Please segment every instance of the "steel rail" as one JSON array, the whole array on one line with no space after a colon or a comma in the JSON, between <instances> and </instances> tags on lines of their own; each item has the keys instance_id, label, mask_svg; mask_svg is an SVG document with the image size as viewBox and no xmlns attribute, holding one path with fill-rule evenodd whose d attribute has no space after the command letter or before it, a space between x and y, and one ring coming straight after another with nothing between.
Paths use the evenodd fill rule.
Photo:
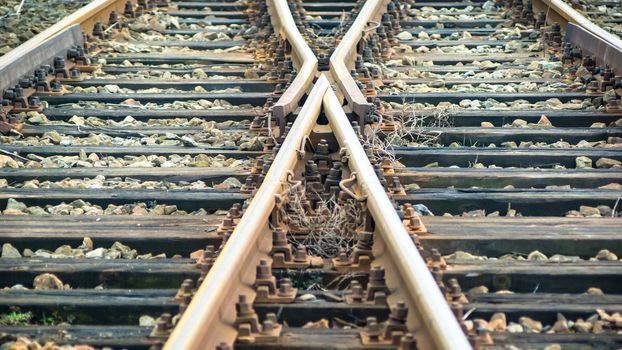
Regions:
<instances>
[{"instance_id":1,"label":"steel rail","mask_svg":"<svg viewBox=\"0 0 622 350\"><path fill-rule=\"evenodd\" d=\"M357 182L367 199L367 205L375 222L374 255L376 263L381 261L387 272L387 280L392 291L389 301L396 302L399 297L409 305L409 329L414 330L419 349L471 349L470 344L450 309L444 297L438 288L426 264L418 252L375 173L357 136L351 126L338 98L333 90L329 88L323 99L323 106L330 125L340 145L347 149L348 165L356 175Z\"/></svg>"},{"instance_id":2,"label":"steel rail","mask_svg":"<svg viewBox=\"0 0 622 350\"><path fill-rule=\"evenodd\" d=\"M570 6L561 0L535 0L532 2L534 10L543 11L547 14L547 22L558 22L566 34L565 40L574 44L589 52L596 60L598 64L608 65L618 74L622 73L622 40L611 34L592 22Z\"/></svg>"},{"instance_id":3,"label":"steel rail","mask_svg":"<svg viewBox=\"0 0 622 350\"><path fill-rule=\"evenodd\" d=\"M270 260L268 256L272 238L268 224L269 217L275 204L275 195L281 193L288 173L298 161L298 150L303 140L311 131L320 112L323 97L330 84L325 77L320 77L309 94L291 129L281 146L265 178L217 259L166 343L164 349L172 350L183 349L187 350L204 349L212 349L221 342L233 343L238 332L232 326L236 316L235 305L239 294L246 294L250 302L254 299L255 291L252 287L255 277L255 267L261 258Z\"/></svg>"},{"instance_id":4,"label":"steel rail","mask_svg":"<svg viewBox=\"0 0 622 350\"><path fill-rule=\"evenodd\" d=\"M583 28L587 31L602 39L609 44L619 50L622 50L622 40L616 37L598 26L585 17L562 0L533 0L533 6L535 9L542 10L551 15L550 10L551 10L559 17L552 19L559 22L565 30L566 24L563 22L573 23Z\"/></svg>"},{"instance_id":5,"label":"steel rail","mask_svg":"<svg viewBox=\"0 0 622 350\"><path fill-rule=\"evenodd\" d=\"M106 23L109 19L109 15L113 10L122 13L127 0L95 0L65 17L58 22L9 52L0 58L0 70L9 63L21 57L46 41L50 38L59 33L76 24L80 25L83 32L90 33L95 23L98 22ZM133 4L137 1L132 0Z\"/></svg>"},{"instance_id":6,"label":"steel rail","mask_svg":"<svg viewBox=\"0 0 622 350\"><path fill-rule=\"evenodd\" d=\"M318 61L313 52L306 43L304 38L298 30L293 18L288 4L286 0L267 0L268 8L274 29L279 32L283 39L287 41L292 48L292 57L294 65L298 72L290 86L273 106L272 110L275 117L282 121L285 117L296 109L301 98L311 85L318 67Z\"/></svg>"},{"instance_id":7,"label":"steel rail","mask_svg":"<svg viewBox=\"0 0 622 350\"><path fill-rule=\"evenodd\" d=\"M95 22L107 23L111 11L123 12L126 0L95 0L62 19L47 29L0 57L0 90L6 89L16 83L21 76L31 72L43 62L47 61L58 55L65 56L65 52L73 45L83 45L83 39L82 32L91 33Z\"/></svg>"},{"instance_id":8,"label":"steel rail","mask_svg":"<svg viewBox=\"0 0 622 350\"><path fill-rule=\"evenodd\" d=\"M357 47L359 42L363 36L365 28L369 22L379 22L382 15L386 10L388 4L388 0L368 0L361 9L352 25L341 40L339 44L329 59L329 66L331 74L352 111L360 117L365 116L372 107L358 87L349 71L354 67L357 53Z\"/></svg>"}]
</instances>

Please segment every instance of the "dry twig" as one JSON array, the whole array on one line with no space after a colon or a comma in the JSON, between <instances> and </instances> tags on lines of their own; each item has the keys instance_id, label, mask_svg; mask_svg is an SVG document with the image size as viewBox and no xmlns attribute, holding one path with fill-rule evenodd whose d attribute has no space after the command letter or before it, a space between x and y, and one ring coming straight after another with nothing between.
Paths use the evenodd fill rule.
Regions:
<instances>
[{"instance_id":1,"label":"dry twig","mask_svg":"<svg viewBox=\"0 0 622 350\"><path fill-rule=\"evenodd\" d=\"M283 207L283 216L289 225L308 233L300 240L292 235L288 238L295 245L304 245L311 255L327 258L333 258L342 250L350 252L356 240L356 227L361 224L362 216L362 205L354 200L347 200L343 203L338 203L334 195L324 199L322 194L318 194L321 215L307 211L303 206L300 193L294 188L289 187L286 192L287 198L287 205Z\"/></svg>"}]
</instances>

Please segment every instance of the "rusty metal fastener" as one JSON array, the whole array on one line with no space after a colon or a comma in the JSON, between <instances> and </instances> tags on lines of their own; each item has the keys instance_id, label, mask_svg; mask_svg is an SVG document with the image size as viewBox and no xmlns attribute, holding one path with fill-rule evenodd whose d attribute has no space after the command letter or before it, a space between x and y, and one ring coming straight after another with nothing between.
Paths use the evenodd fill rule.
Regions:
<instances>
[{"instance_id":1,"label":"rusty metal fastener","mask_svg":"<svg viewBox=\"0 0 622 350\"><path fill-rule=\"evenodd\" d=\"M338 255L338 257L332 260L334 270L341 272L369 271L371 267L371 262L373 259L373 255L371 247L373 243L373 234L370 232L364 232L359 235L356 244L352 252L351 257L348 257L345 251L341 250Z\"/></svg>"},{"instance_id":2,"label":"rusty metal fastener","mask_svg":"<svg viewBox=\"0 0 622 350\"><path fill-rule=\"evenodd\" d=\"M418 234L427 233L427 229L421 219L421 218L410 203L406 203L403 205L404 209L404 218L403 223L407 230L411 235Z\"/></svg>"},{"instance_id":3,"label":"rusty metal fastener","mask_svg":"<svg viewBox=\"0 0 622 350\"><path fill-rule=\"evenodd\" d=\"M446 270L447 268L447 264L445 260L440 253L437 248L433 248L430 250L431 254L431 258L427 265L431 266L438 265L442 270Z\"/></svg>"},{"instance_id":4,"label":"rusty metal fastener","mask_svg":"<svg viewBox=\"0 0 622 350\"><path fill-rule=\"evenodd\" d=\"M417 348L417 343L412 333L407 333L403 336L402 336L398 350L416 350Z\"/></svg>"},{"instance_id":5,"label":"rusty metal fastener","mask_svg":"<svg viewBox=\"0 0 622 350\"><path fill-rule=\"evenodd\" d=\"M278 291L276 284L276 277L272 275L272 271L270 265L267 260L262 259L256 269L256 277L254 285L257 292L255 302L266 303L294 303L297 292L297 289L292 287L291 281L286 278L280 280Z\"/></svg>"},{"instance_id":6,"label":"rusty metal fastener","mask_svg":"<svg viewBox=\"0 0 622 350\"><path fill-rule=\"evenodd\" d=\"M448 282L449 289L449 293L451 297L451 301L454 302L458 302L464 304L468 304L468 300L462 291L460 286L457 280L452 278Z\"/></svg>"},{"instance_id":7,"label":"rusty metal fastener","mask_svg":"<svg viewBox=\"0 0 622 350\"><path fill-rule=\"evenodd\" d=\"M468 330L465 322L464 321L463 305L461 303L455 302L450 303L450 307L459 324L461 328L465 334L468 334Z\"/></svg>"},{"instance_id":8,"label":"rusty metal fastener","mask_svg":"<svg viewBox=\"0 0 622 350\"><path fill-rule=\"evenodd\" d=\"M275 314L271 313L266 315L266 318L261 326L259 323L258 317L251 304L247 302L246 295L239 295L239 301L236 305L237 316L234 325L238 330L237 342L246 344L253 343L257 343L274 342L278 340L282 329L282 325L278 324Z\"/></svg>"},{"instance_id":9,"label":"rusty metal fastener","mask_svg":"<svg viewBox=\"0 0 622 350\"><path fill-rule=\"evenodd\" d=\"M408 309L404 301L398 301L395 305L391 307L391 312L389 318L385 324L383 331L383 338L386 340L392 339L392 342L397 341L397 345L399 344L399 340L404 333L408 332L406 325L406 321L408 313ZM400 332L400 337L395 339L394 333Z\"/></svg>"},{"instance_id":10,"label":"rusty metal fastener","mask_svg":"<svg viewBox=\"0 0 622 350\"><path fill-rule=\"evenodd\" d=\"M194 286L194 281L191 279L185 279L182 283L176 294L175 299L176 300L182 300L187 296L192 296L194 291L193 292Z\"/></svg>"},{"instance_id":11,"label":"rusty metal fastener","mask_svg":"<svg viewBox=\"0 0 622 350\"><path fill-rule=\"evenodd\" d=\"M366 291L367 295L366 301L370 302L373 301L376 305L380 304L381 305L386 304L386 298L390 293L389 289L386 283L385 277L385 273L384 268L378 266L374 266L370 271L369 280Z\"/></svg>"},{"instance_id":12,"label":"rusty metal fastener","mask_svg":"<svg viewBox=\"0 0 622 350\"><path fill-rule=\"evenodd\" d=\"M155 325L150 334L150 337L168 337L172 328L172 316L167 313L163 313L158 319Z\"/></svg>"}]
</instances>

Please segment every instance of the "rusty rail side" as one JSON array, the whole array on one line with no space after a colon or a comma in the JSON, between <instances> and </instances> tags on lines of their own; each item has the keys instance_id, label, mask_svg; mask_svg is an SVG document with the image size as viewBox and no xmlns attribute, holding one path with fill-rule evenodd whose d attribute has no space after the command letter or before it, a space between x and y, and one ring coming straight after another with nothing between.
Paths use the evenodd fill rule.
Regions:
<instances>
[{"instance_id":1,"label":"rusty rail side","mask_svg":"<svg viewBox=\"0 0 622 350\"><path fill-rule=\"evenodd\" d=\"M255 267L261 258L271 261L268 256L271 246L271 232L268 226L268 220L275 203L275 195L282 192L288 171L293 168L298 160L297 150L304 139L311 131L320 112L323 95L330 85L325 77L320 77L315 84L273 162L264 180L222 251L165 345L164 349L171 350L183 349L187 350L204 349L213 349L221 342L232 344L236 338L237 330L232 327L236 317L235 304L240 294L246 294L249 301L254 300L255 292L252 286L255 279Z\"/></svg>"},{"instance_id":2,"label":"rusty rail side","mask_svg":"<svg viewBox=\"0 0 622 350\"><path fill-rule=\"evenodd\" d=\"M298 72L295 78L289 87L274 105L272 110L275 117L282 121L285 117L296 109L300 100L311 84L318 66L318 61L313 52L306 43L300 32L298 30L290 11L289 6L286 0L267 0L268 8L275 32L280 33L281 37L288 42L292 49L292 57L294 65Z\"/></svg>"},{"instance_id":3,"label":"rusty rail side","mask_svg":"<svg viewBox=\"0 0 622 350\"><path fill-rule=\"evenodd\" d=\"M598 64L608 64L618 74L622 74L622 40L611 34L592 22L570 6L561 0L532 0L534 12L543 11L547 14L547 22L558 22L566 34L566 40L590 52L594 57Z\"/></svg>"},{"instance_id":4,"label":"rusty rail side","mask_svg":"<svg viewBox=\"0 0 622 350\"><path fill-rule=\"evenodd\" d=\"M79 25L73 25L58 33L36 46L34 46L28 51L6 62L0 69L0 91L10 88L17 84L20 78L27 74L31 73L43 63L51 63L56 56L65 56L69 48L74 45L83 45L84 41Z\"/></svg>"},{"instance_id":5,"label":"rusty rail side","mask_svg":"<svg viewBox=\"0 0 622 350\"><path fill-rule=\"evenodd\" d=\"M598 37L599 37L612 46L622 50L622 40L616 37L598 26L585 17L562 0L533 0L533 6L534 10L548 12L549 21L558 21L565 31L568 23L573 23L583 28L587 31Z\"/></svg>"},{"instance_id":6,"label":"rusty rail side","mask_svg":"<svg viewBox=\"0 0 622 350\"><path fill-rule=\"evenodd\" d=\"M607 65L613 69L616 74L622 74L622 48L618 48L611 45L603 39L582 27L573 23L569 23L565 35L565 40L580 47L593 55L597 63L600 64Z\"/></svg>"},{"instance_id":7,"label":"rusty rail side","mask_svg":"<svg viewBox=\"0 0 622 350\"><path fill-rule=\"evenodd\" d=\"M386 11L388 0L368 0L361 9L355 20L329 59L330 72L332 76L352 111L360 117L365 116L371 108L372 104L368 103L365 97L358 87L350 72L355 63L357 52L357 47L363 35L366 25L371 22L379 23L381 16Z\"/></svg>"},{"instance_id":8,"label":"rusty rail side","mask_svg":"<svg viewBox=\"0 0 622 350\"><path fill-rule=\"evenodd\" d=\"M33 71L42 63L58 55L65 56L66 51L73 45L83 44L83 39L80 31L90 33L96 22L107 23L111 11L123 12L126 0L95 0L62 19L50 27L9 52L0 58L0 90L4 89L15 84L20 77ZM79 24L79 28L74 27Z\"/></svg>"},{"instance_id":9,"label":"rusty rail side","mask_svg":"<svg viewBox=\"0 0 622 350\"><path fill-rule=\"evenodd\" d=\"M392 292L389 300L392 304L400 300L405 301L409 307L408 326L414 332L419 349L472 349L468 341L437 285L398 216L375 173L357 136L352 128L339 100L333 90L329 89L326 93L323 100L324 111L328 118L329 124L341 146L347 149L348 165L355 174L357 181L367 199L367 205L375 222L374 243L374 253L375 261L384 267L387 272L387 281Z\"/></svg>"}]
</instances>

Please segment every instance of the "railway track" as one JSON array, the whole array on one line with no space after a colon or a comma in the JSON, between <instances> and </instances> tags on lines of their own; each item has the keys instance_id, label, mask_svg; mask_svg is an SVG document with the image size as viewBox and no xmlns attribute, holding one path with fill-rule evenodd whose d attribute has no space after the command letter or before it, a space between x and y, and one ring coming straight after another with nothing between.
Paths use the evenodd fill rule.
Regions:
<instances>
[{"instance_id":1,"label":"railway track","mask_svg":"<svg viewBox=\"0 0 622 350\"><path fill-rule=\"evenodd\" d=\"M479 348L572 349L620 347L620 218L621 178L620 41L559 2L454 2L368 1L320 2L284 1L130 2L97 0L0 59L3 105L0 181L3 212L0 228L2 244L0 305L2 342L15 347L34 339L62 344L87 344L93 347L171 349L324 349L331 348L456 349Z\"/></svg>"}]
</instances>

